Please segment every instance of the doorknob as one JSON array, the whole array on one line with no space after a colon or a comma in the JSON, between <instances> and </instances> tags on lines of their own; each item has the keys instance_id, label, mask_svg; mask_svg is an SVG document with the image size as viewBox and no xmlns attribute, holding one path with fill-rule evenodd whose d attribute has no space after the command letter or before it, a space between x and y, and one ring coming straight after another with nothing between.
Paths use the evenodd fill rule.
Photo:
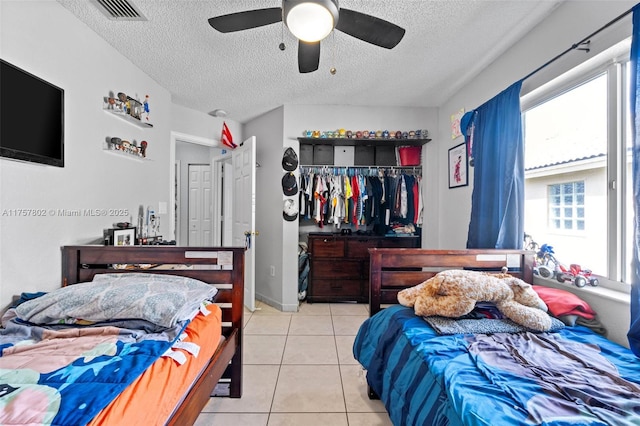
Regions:
<instances>
[{"instance_id":1,"label":"doorknob","mask_svg":"<svg viewBox=\"0 0 640 426\"><path fill-rule=\"evenodd\" d=\"M251 247L251 241L252 235L257 236L259 235L259 231L249 232L251 231L246 231L244 232L245 238L245 249L250 249Z\"/></svg>"}]
</instances>

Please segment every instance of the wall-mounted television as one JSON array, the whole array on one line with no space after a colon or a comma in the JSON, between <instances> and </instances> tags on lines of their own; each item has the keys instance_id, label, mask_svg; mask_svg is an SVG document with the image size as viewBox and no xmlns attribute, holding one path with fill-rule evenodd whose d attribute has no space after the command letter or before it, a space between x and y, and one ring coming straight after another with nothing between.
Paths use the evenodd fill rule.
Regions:
<instances>
[{"instance_id":1,"label":"wall-mounted television","mask_svg":"<svg viewBox=\"0 0 640 426\"><path fill-rule=\"evenodd\" d=\"M11 159L38 163L60 167L64 167L64 90L40 78L5 61L0 58L0 156Z\"/></svg>"}]
</instances>

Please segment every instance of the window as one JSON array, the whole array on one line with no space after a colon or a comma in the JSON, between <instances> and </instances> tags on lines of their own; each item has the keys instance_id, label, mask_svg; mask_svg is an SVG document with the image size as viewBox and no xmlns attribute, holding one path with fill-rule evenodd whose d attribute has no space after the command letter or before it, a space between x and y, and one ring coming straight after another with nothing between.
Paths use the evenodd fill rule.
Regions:
<instances>
[{"instance_id":1,"label":"window","mask_svg":"<svg viewBox=\"0 0 640 426\"><path fill-rule=\"evenodd\" d=\"M549 185L548 190L549 218L549 228L555 230L580 231L584 231L585 227L584 212L584 181L566 183Z\"/></svg>"},{"instance_id":2,"label":"window","mask_svg":"<svg viewBox=\"0 0 640 426\"><path fill-rule=\"evenodd\" d=\"M602 55L523 97L522 102L525 149L525 231L536 243L553 245L556 258L565 265L576 263L611 281L630 283L630 272L633 211L631 181L631 135L629 111L628 52L628 40L623 47L615 46L609 55Z\"/></svg>"}]
</instances>

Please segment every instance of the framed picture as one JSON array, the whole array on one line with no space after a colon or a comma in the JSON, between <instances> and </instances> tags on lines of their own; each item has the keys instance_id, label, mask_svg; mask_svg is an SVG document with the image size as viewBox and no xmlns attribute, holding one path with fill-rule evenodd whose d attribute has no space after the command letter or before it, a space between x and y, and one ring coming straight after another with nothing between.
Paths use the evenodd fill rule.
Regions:
<instances>
[{"instance_id":1,"label":"framed picture","mask_svg":"<svg viewBox=\"0 0 640 426\"><path fill-rule=\"evenodd\" d=\"M136 245L136 227L130 228L115 228L109 230L109 244L116 246L129 246Z\"/></svg>"},{"instance_id":2,"label":"framed picture","mask_svg":"<svg viewBox=\"0 0 640 426\"><path fill-rule=\"evenodd\" d=\"M468 161L466 144L462 143L448 150L448 164L449 184L449 188L454 188L466 186L468 185Z\"/></svg>"}]
</instances>

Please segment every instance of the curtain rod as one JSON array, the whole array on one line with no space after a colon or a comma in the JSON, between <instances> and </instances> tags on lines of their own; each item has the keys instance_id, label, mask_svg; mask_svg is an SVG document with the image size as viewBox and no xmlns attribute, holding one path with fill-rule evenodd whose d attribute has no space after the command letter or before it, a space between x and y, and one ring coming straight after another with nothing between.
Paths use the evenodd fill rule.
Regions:
<instances>
[{"instance_id":1,"label":"curtain rod","mask_svg":"<svg viewBox=\"0 0 640 426\"><path fill-rule=\"evenodd\" d=\"M589 44L591 38L595 36L607 28L616 23L625 17L632 12L636 5L615 18L594 32L573 45L547 62L525 76L522 80L526 80L527 79L548 66L568 53L574 50L583 50L589 53L589 48L584 46L585 44Z\"/></svg>"}]
</instances>

